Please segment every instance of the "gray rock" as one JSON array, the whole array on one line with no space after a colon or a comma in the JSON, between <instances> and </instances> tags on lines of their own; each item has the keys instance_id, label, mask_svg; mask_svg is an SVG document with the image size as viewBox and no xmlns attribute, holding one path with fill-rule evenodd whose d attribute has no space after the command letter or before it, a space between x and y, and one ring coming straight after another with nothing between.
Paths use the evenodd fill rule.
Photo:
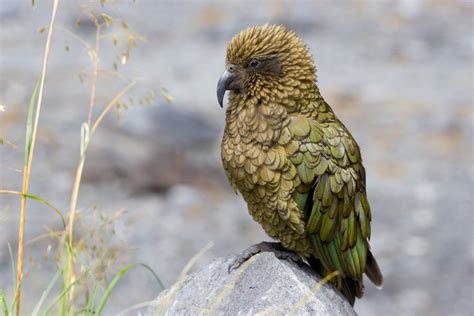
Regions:
<instances>
[{"instance_id":1,"label":"gray rock","mask_svg":"<svg viewBox=\"0 0 474 316\"><path fill-rule=\"evenodd\" d=\"M173 286L163 292L159 296L149 308L148 315L289 315L356 315L355 311L340 293L330 284L321 282L322 278L305 265L276 258L273 253L263 253L255 256L245 263L238 269L229 274L227 269L233 258L220 258L197 272L177 281Z\"/></svg>"}]
</instances>

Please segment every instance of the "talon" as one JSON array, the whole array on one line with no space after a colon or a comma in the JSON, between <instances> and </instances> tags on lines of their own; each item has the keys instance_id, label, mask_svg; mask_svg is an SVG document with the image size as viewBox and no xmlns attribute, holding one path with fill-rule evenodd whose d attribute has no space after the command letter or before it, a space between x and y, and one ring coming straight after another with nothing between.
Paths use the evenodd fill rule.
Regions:
<instances>
[{"instance_id":1,"label":"talon","mask_svg":"<svg viewBox=\"0 0 474 316\"><path fill-rule=\"evenodd\" d=\"M272 252L277 258L285 260L290 260L296 263L303 262L302 258L296 253L286 250L280 243L274 242L261 242L261 243L253 245L241 252L228 267L228 273L230 273L234 270L238 269L244 262L248 260L255 255L259 253L266 252Z\"/></svg>"},{"instance_id":2,"label":"talon","mask_svg":"<svg viewBox=\"0 0 474 316\"><path fill-rule=\"evenodd\" d=\"M238 258L232 262L228 267L228 272L229 274L234 270L238 269L245 261L246 260L242 261L242 258Z\"/></svg>"}]
</instances>

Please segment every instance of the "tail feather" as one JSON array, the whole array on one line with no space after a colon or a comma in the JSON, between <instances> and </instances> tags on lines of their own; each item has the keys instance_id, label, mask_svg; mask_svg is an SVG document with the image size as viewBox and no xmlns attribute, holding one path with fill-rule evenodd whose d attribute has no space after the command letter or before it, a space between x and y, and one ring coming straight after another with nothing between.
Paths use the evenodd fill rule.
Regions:
<instances>
[{"instance_id":1,"label":"tail feather","mask_svg":"<svg viewBox=\"0 0 474 316\"><path fill-rule=\"evenodd\" d=\"M354 280L346 277L338 276L330 281L336 286L351 305L354 306L355 300L357 298L361 298L363 295L364 286L363 285L362 279L358 280ZM322 265L320 261L314 257L307 258L308 262L313 269L323 276L327 275L327 271Z\"/></svg>"},{"instance_id":2,"label":"tail feather","mask_svg":"<svg viewBox=\"0 0 474 316\"><path fill-rule=\"evenodd\" d=\"M376 260L370 250L369 249L367 256L366 266L366 270L365 272L370 281L379 288L383 288L383 276Z\"/></svg>"},{"instance_id":3,"label":"tail feather","mask_svg":"<svg viewBox=\"0 0 474 316\"><path fill-rule=\"evenodd\" d=\"M356 280L348 278L342 278L342 286L339 288L342 293L346 298L351 305L352 306L354 306L356 297L357 298L361 298L363 296L364 292L364 287L362 279L358 280Z\"/></svg>"},{"instance_id":4,"label":"tail feather","mask_svg":"<svg viewBox=\"0 0 474 316\"><path fill-rule=\"evenodd\" d=\"M361 298L364 293L364 287L362 278L358 280L353 279L345 277L338 276L333 280L331 280L334 284L341 292L351 305L353 306L356 298ZM380 289L382 288L383 284L383 276L376 260L370 250L369 250L367 254L366 267L365 273L371 282ZM321 275L324 276L328 273L324 268L319 260L314 257L308 257L307 260L311 267Z\"/></svg>"}]
</instances>

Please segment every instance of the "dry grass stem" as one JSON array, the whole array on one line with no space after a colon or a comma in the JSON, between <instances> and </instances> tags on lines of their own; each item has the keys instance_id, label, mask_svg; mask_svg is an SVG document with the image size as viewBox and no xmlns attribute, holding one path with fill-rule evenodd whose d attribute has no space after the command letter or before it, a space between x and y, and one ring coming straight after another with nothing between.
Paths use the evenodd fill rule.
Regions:
<instances>
[{"instance_id":1,"label":"dry grass stem","mask_svg":"<svg viewBox=\"0 0 474 316\"><path fill-rule=\"evenodd\" d=\"M30 151L23 171L23 184L22 191L23 195L21 201L18 246L17 273L17 288L15 297L16 303L16 315L20 316L21 294L21 286L23 271L23 251L24 235L25 217L26 201L30 176L33 155L35 146L38 124L42 101L44 85L48 64L48 59L51 46L51 42L58 4L59 0L54 0L53 2L52 13L46 44L42 71L36 108L35 118L33 126Z\"/></svg>"},{"instance_id":2,"label":"dry grass stem","mask_svg":"<svg viewBox=\"0 0 474 316\"><path fill-rule=\"evenodd\" d=\"M100 50L100 39L101 25L97 23L96 28L96 41L95 48L93 51L93 71L91 83L91 91L89 107L88 116L87 122L89 126L91 125L93 108L95 103L96 90L98 73L99 53L100 53L99 48Z\"/></svg>"},{"instance_id":3,"label":"dry grass stem","mask_svg":"<svg viewBox=\"0 0 474 316\"><path fill-rule=\"evenodd\" d=\"M105 116L111 109L120 99L124 94L136 84L136 81L133 81L130 83L124 88L109 102L93 124L90 135L93 135L95 131Z\"/></svg>"},{"instance_id":4,"label":"dry grass stem","mask_svg":"<svg viewBox=\"0 0 474 316\"><path fill-rule=\"evenodd\" d=\"M153 302L154 301L146 301L136 304L135 304L117 313L116 316L124 316L135 310L150 306Z\"/></svg>"},{"instance_id":5,"label":"dry grass stem","mask_svg":"<svg viewBox=\"0 0 474 316\"><path fill-rule=\"evenodd\" d=\"M62 26L58 26L57 28L61 31L65 33L75 39L83 45L88 51L92 51L93 49L93 47L85 40L81 37L76 34L70 30Z\"/></svg>"},{"instance_id":6,"label":"dry grass stem","mask_svg":"<svg viewBox=\"0 0 474 316\"><path fill-rule=\"evenodd\" d=\"M105 116L120 99L136 82L134 80L123 89L107 104L94 123L91 130L89 130L89 123L84 123L81 130L81 154L79 163L76 171L72 193L69 213L68 236L67 242L69 243L69 248L71 252L68 259L67 278L67 284L74 284L74 276L73 265L74 261L73 244L73 231L79 191L85 159L85 155L90 141L93 134ZM71 300L74 293L72 287L68 295Z\"/></svg>"}]
</instances>

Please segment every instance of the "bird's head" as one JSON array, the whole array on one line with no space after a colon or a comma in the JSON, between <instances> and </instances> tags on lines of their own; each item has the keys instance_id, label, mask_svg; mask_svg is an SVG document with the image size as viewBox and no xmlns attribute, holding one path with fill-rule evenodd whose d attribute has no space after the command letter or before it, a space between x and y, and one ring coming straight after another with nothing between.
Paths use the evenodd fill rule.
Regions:
<instances>
[{"instance_id":1,"label":"bird's head","mask_svg":"<svg viewBox=\"0 0 474 316\"><path fill-rule=\"evenodd\" d=\"M218 82L217 89L218 101L222 108L225 91L230 90L236 93L268 99L270 95L275 94L282 95L291 98L293 93L298 96L300 87L306 87L315 83L316 79L314 64L308 50L302 40L296 36L294 32L287 30L284 26L266 25L252 27L244 30L235 35L228 45L227 49L225 70Z\"/></svg>"}]
</instances>

